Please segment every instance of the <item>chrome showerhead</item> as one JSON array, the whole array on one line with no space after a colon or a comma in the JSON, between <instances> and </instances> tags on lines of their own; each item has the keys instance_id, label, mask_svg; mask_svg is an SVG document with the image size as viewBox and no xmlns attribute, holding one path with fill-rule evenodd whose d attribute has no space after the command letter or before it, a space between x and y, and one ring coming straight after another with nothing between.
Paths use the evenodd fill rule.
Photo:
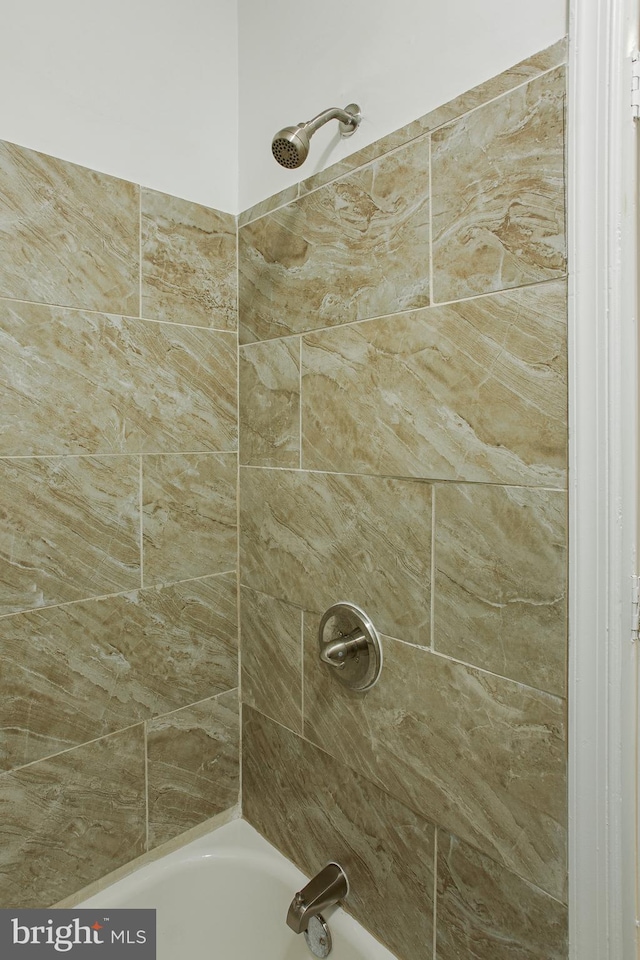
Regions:
<instances>
[{"instance_id":1,"label":"chrome showerhead","mask_svg":"<svg viewBox=\"0 0 640 960\"><path fill-rule=\"evenodd\" d=\"M307 124L298 125L284 128L275 135L272 141L272 152L274 157L281 166L292 169L299 167L305 160L309 152L310 138L305 129Z\"/></svg>"},{"instance_id":2,"label":"chrome showerhead","mask_svg":"<svg viewBox=\"0 0 640 960\"><path fill-rule=\"evenodd\" d=\"M345 109L333 108L326 110L308 122L284 128L275 135L272 141L272 152L275 159L281 166L291 169L297 168L304 162L308 155L311 136L322 126L332 119L338 119L341 137L347 137L353 134L361 121L361 114L360 107L356 104L349 104Z\"/></svg>"}]
</instances>

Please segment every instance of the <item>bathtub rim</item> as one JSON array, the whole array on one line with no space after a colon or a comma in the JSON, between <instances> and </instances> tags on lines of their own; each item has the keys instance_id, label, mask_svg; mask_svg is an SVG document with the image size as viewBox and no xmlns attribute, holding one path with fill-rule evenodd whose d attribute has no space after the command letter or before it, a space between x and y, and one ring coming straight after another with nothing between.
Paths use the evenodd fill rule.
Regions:
<instances>
[{"instance_id":1,"label":"bathtub rim","mask_svg":"<svg viewBox=\"0 0 640 960\"><path fill-rule=\"evenodd\" d=\"M217 830L221 827L236 820L243 820L239 805L235 805L166 842L141 855L57 902L50 905L50 909L66 909L73 908L94 896L104 891L115 883L137 872L144 867L156 862Z\"/></svg>"}]
</instances>

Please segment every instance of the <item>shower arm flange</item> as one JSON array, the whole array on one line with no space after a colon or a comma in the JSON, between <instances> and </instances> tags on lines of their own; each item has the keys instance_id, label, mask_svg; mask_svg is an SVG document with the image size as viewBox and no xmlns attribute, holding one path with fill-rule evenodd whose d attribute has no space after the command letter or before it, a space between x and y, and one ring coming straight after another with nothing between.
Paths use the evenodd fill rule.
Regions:
<instances>
[{"instance_id":1,"label":"shower arm flange","mask_svg":"<svg viewBox=\"0 0 640 960\"><path fill-rule=\"evenodd\" d=\"M308 135L310 137L321 127L331 120L336 119L340 121L340 133L342 137L350 136L357 128L362 118L360 110L357 104L350 104L344 109L335 107L325 110L309 121L300 124Z\"/></svg>"}]
</instances>

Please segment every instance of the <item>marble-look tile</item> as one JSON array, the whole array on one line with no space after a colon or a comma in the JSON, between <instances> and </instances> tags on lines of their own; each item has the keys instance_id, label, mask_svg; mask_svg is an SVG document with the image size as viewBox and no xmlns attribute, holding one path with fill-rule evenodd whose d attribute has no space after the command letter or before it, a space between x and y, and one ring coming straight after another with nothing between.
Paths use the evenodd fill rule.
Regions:
<instances>
[{"instance_id":1,"label":"marble-look tile","mask_svg":"<svg viewBox=\"0 0 640 960\"><path fill-rule=\"evenodd\" d=\"M279 600L243 587L240 596L240 609L242 668L242 701L296 732L302 733L302 611Z\"/></svg>"},{"instance_id":2,"label":"marble-look tile","mask_svg":"<svg viewBox=\"0 0 640 960\"><path fill-rule=\"evenodd\" d=\"M430 960L432 953L433 862L434 832L432 825L366 779L311 744L245 706L243 736L243 815L306 874L311 876L332 859L343 865L351 886L344 907L402 960Z\"/></svg>"},{"instance_id":3,"label":"marble-look tile","mask_svg":"<svg viewBox=\"0 0 640 960\"><path fill-rule=\"evenodd\" d=\"M145 779L144 730L141 724L106 738L89 743L10 773L0 775L0 903L3 908L45 908L141 855L145 848Z\"/></svg>"},{"instance_id":4,"label":"marble-look tile","mask_svg":"<svg viewBox=\"0 0 640 960\"><path fill-rule=\"evenodd\" d=\"M549 70L566 62L567 54L567 42L564 38L551 46L477 86L404 126L301 182L298 187L300 195L311 191L419 137L453 120Z\"/></svg>"},{"instance_id":5,"label":"marble-look tile","mask_svg":"<svg viewBox=\"0 0 640 960\"><path fill-rule=\"evenodd\" d=\"M236 804L239 790L239 710L237 689L148 722L147 737L149 810L149 848L159 845Z\"/></svg>"},{"instance_id":6,"label":"marble-look tile","mask_svg":"<svg viewBox=\"0 0 640 960\"><path fill-rule=\"evenodd\" d=\"M564 897L566 878L566 773L565 704L558 698L458 663L410 645L384 638L384 670L375 688L359 696L338 684L318 659L316 634L319 618L305 615L304 735L423 815L433 820L556 897Z\"/></svg>"},{"instance_id":7,"label":"marble-look tile","mask_svg":"<svg viewBox=\"0 0 640 960\"><path fill-rule=\"evenodd\" d=\"M0 769L15 768L123 728L154 715L160 715L237 687L237 623L235 579L214 577L121 595L78 602L0 619Z\"/></svg>"},{"instance_id":8,"label":"marble-look tile","mask_svg":"<svg viewBox=\"0 0 640 960\"><path fill-rule=\"evenodd\" d=\"M131 183L0 140L0 296L101 311L139 315L139 210L138 187Z\"/></svg>"},{"instance_id":9,"label":"marble-look tile","mask_svg":"<svg viewBox=\"0 0 640 960\"><path fill-rule=\"evenodd\" d=\"M429 145L426 139L414 143L341 180L329 185L239 229L239 315L241 343L261 340L427 305L429 301Z\"/></svg>"},{"instance_id":10,"label":"marble-look tile","mask_svg":"<svg viewBox=\"0 0 640 960\"><path fill-rule=\"evenodd\" d=\"M141 193L142 317L235 331L237 316L236 227L234 216L173 196L144 188Z\"/></svg>"},{"instance_id":11,"label":"marble-look tile","mask_svg":"<svg viewBox=\"0 0 640 960\"><path fill-rule=\"evenodd\" d=\"M432 134L433 302L443 302L558 277L566 273L564 169L564 112L565 68L544 75L440 129Z\"/></svg>"},{"instance_id":12,"label":"marble-look tile","mask_svg":"<svg viewBox=\"0 0 640 960\"><path fill-rule=\"evenodd\" d=\"M242 226L288 203L297 198L298 194L298 184L294 184L261 201L241 212L238 218L238 227Z\"/></svg>"},{"instance_id":13,"label":"marble-look tile","mask_svg":"<svg viewBox=\"0 0 640 960\"><path fill-rule=\"evenodd\" d=\"M567 642L566 597L567 538L566 521L566 496L565 492L507 487L445 484L436 486L434 629L433 643L436 650L490 671L561 696L565 695Z\"/></svg>"},{"instance_id":14,"label":"marble-look tile","mask_svg":"<svg viewBox=\"0 0 640 960\"><path fill-rule=\"evenodd\" d=\"M0 413L0 454L7 456L89 453L148 453L186 449L197 451L235 449L237 443L236 334L4 300L0 302L0 380L4 386L2 409Z\"/></svg>"},{"instance_id":15,"label":"marble-look tile","mask_svg":"<svg viewBox=\"0 0 640 960\"><path fill-rule=\"evenodd\" d=\"M224 454L184 454L143 457L143 564L145 585L184 580L229 571L237 567L237 455Z\"/></svg>"},{"instance_id":16,"label":"marble-look tile","mask_svg":"<svg viewBox=\"0 0 640 960\"><path fill-rule=\"evenodd\" d=\"M298 337L257 343L241 347L239 357L240 463L257 466L298 467L300 462L300 343Z\"/></svg>"},{"instance_id":17,"label":"marble-look tile","mask_svg":"<svg viewBox=\"0 0 640 960\"><path fill-rule=\"evenodd\" d=\"M0 460L0 615L9 614L62 602L134 589L140 585L139 508L139 470L138 457L66 457Z\"/></svg>"},{"instance_id":18,"label":"marble-look tile","mask_svg":"<svg viewBox=\"0 0 640 960\"><path fill-rule=\"evenodd\" d=\"M242 583L260 591L320 613L338 600L348 600L364 608L380 631L416 643L429 644L432 486L422 482L265 469L241 468L241 559Z\"/></svg>"},{"instance_id":19,"label":"marble-look tile","mask_svg":"<svg viewBox=\"0 0 640 960\"><path fill-rule=\"evenodd\" d=\"M555 960L566 960L568 955L567 932L567 908L536 887L519 878L458 839L438 830L437 930L437 960Z\"/></svg>"},{"instance_id":20,"label":"marble-look tile","mask_svg":"<svg viewBox=\"0 0 640 960\"><path fill-rule=\"evenodd\" d=\"M303 339L302 373L303 467L309 468L435 478L565 486L567 433L566 288L563 280L306 335Z\"/></svg>"}]
</instances>

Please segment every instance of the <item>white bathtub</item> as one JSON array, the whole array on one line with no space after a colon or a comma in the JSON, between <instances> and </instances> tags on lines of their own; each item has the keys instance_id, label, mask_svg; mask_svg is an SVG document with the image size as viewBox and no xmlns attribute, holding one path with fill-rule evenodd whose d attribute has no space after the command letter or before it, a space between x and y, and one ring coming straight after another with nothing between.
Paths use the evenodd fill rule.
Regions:
<instances>
[{"instance_id":1,"label":"white bathtub","mask_svg":"<svg viewBox=\"0 0 640 960\"><path fill-rule=\"evenodd\" d=\"M296 935L285 925L287 910L294 893L306 884L307 878L244 821L235 820L152 863L148 864L76 906L83 907L117 908L124 907L157 908L157 960L289 960L308 960L311 956L303 935ZM332 933L333 945L329 960L395 960L394 956L369 935L363 928L339 907L323 912Z\"/></svg>"}]
</instances>

